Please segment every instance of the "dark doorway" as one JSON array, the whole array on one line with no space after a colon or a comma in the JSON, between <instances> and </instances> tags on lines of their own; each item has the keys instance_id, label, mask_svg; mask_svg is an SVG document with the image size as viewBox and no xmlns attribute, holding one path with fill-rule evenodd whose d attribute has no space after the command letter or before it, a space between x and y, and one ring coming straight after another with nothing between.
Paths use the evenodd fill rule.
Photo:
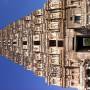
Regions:
<instances>
[{"instance_id":1,"label":"dark doorway","mask_svg":"<svg viewBox=\"0 0 90 90\"><path fill-rule=\"evenodd\" d=\"M90 69L87 69L86 72L86 74L89 78L90 76Z\"/></svg>"},{"instance_id":2,"label":"dark doorway","mask_svg":"<svg viewBox=\"0 0 90 90\"><path fill-rule=\"evenodd\" d=\"M76 49L77 53L79 51L90 51L90 36L76 36Z\"/></svg>"}]
</instances>

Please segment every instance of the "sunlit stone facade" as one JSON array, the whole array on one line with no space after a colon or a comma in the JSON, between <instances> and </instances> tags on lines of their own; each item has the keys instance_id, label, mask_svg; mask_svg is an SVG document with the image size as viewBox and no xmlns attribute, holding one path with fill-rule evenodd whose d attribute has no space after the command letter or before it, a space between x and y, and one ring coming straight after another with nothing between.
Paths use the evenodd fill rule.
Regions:
<instances>
[{"instance_id":1,"label":"sunlit stone facade","mask_svg":"<svg viewBox=\"0 0 90 90\"><path fill-rule=\"evenodd\" d=\"M46 82L50 85L55 85L65 87L69 87L76 88L79 90L90 90L90 0L48 0L45 4L43 9L40 9L35 11L31 14L24 17L17 21L12 23L6 27L2 30L0 30L0 54L5 56L14 62L25 67L27 71L28 70L31 70L38 76L44 77Z\"/></svg>"}]
</instances>

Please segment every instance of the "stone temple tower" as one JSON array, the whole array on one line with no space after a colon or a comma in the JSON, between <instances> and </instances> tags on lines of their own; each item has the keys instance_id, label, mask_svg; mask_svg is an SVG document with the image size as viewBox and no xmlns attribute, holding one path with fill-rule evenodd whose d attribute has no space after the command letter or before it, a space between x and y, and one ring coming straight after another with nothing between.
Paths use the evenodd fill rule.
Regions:
<instances>
[{"instance_id":1,"label":"stone temple tower","mask_svg":"<svg viewBox=\"0 0 90 90\"><path fill-rule=\"evenodd\" d=\"M49 0L45 3L44 8L35 11L29 15L26 16L10 24L6 27L1 30L0 31L0 54L5 56L11 60L12 61L18 64L23 66L27 70L31 70L38 76L44 77L45 78L45 82L49 84L54 85L65 87L69 87L76 88L79 90L90 90L90 0Z\"/></svg>"}]
</instances>

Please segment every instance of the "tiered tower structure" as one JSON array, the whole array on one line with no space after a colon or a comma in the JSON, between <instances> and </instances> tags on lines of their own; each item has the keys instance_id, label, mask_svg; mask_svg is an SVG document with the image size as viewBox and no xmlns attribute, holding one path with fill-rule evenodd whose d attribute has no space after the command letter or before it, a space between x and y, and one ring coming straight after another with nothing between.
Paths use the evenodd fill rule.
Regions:
<instances>
[{"instance_id":1,"label":"tiered tower structure","mask_svg":"<svg viewBox=\"0 0 90 90\"><path fill-rule=\"evenodd\" d=\"M59 0L50 0L46 3L45 12L45 18L46 24L45 22L46 26L47 38L46 37L47 41L47 48L46 52L48 56L47 57L47 63L45 64L49 65L47 67L47 78L46 78L48 82L48 84L51 84L60 86L64 86L64 78L63 74L64 76L64 28L65 12L65 7L64 2L65 4L64 0L63 1ZM62 77L63 75L63 78Z\"/></svg>"},{"instance_id":2,"label":"tiered tower structure","mask_svg":"<svg viewBox=\"0 0 90 90\"><path fill-rule=\"evenodd\" d=\"M66 0L66 28L65 43L66 47L65 45L65 54L66 52L65 61L65 66L66 86L75 87L76 87L80 90L89 90L90 88L90 79L89 81L90 73L89 64L90 58L90 54L89 49L90 51L90 44L89 46L90 40L89 42L90 38L89 27L90 26L89 21L89 15L90 1L88 0Z\"/></svg>"},{"instance_id":3,"label":"tiered tower structure","mask_svg":"<svg viewBox=\"0 0 90 90\"><path fill-rule=\"evenodd\" d=\"M2 30L0 30L0 54L5 56L14 62L25 67L26 70L32 70L36 75L44 77L46 82L50 85L55 85L65 87L71 87L76 88L79 90L90 90L90 29L90 4L90 0L48 0L44 6L44 8L42 9L37 10L31 14L24 17L9 25Z\"/></svg>"}]
</instances>

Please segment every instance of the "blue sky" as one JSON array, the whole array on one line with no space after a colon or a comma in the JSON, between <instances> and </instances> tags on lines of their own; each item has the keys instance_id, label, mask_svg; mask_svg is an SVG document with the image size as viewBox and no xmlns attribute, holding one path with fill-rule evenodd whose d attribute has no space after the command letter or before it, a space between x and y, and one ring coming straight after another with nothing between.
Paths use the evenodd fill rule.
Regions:
<instances>
[{"instance_id":1,"label":"blue sky","mask_svg":"<svg viewBox=\"0 0 90 90\"><path fill-rule=\"evenodd\" d=\"M26 15L30 13L35 10L43 7L44 2L48 1L46 0L0 0L0 28L1 28L16 20L21 18L21 17Z\"/></svg>"},{"instance_id":2,"label":"blue sky","mask_svg":"<svg viewBox=\"0 0 90 90\"><path fill-rule=\"evenodd\" d=\"M2 56L0 56L0 90L76 90L74 89L69 89L71 88L65 89L60 88L62 87L50 86L49 87L46 83L45 85L44 78L39 77L35 76L33 72L29 71L26 71L23 67L16 64L12 62L6 58ZM44 3L47 0L0 0L0 28L2 28L9 24L10 23L21 18L22 17L28 14L37 9L42 8Z\"/></svg>"},{"instance_id":3,"label":"blue sky","mask_svg":"<svg viewBox=\"0 0 90 90\"><path fill-rule=\"evenodd\" d=\"M7 57L0 56L0 90L77 90L75 89L68 88L66 89L60 87L54 86L50 85L52 86L49 86L45 83L44 78L40 77L38 77L32 72L24 69L23 67L16 64L6 58Z\"/></svg>"}]
</instances>

